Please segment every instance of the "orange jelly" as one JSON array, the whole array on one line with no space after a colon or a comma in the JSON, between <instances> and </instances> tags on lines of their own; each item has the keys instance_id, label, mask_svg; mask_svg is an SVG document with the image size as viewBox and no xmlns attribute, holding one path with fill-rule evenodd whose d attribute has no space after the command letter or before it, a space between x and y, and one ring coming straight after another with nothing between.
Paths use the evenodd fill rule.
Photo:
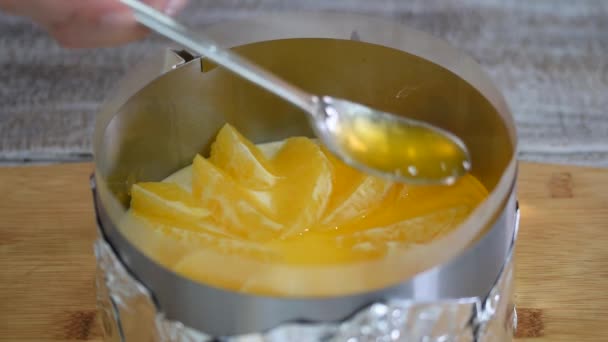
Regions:
<instances>
[{"instance_id":1,"label":"orange jelly","mask_svg":"<svg viewBox=\"0 0 608 342\"><path fill-rule=\"evenodd\" d=\"M296 280L291 271L359 264L385 258L395 251L425 244L449 232L458 226L487 195L487 190L474 176L467 174L451 186L413 186L392 182L362 173L344 164L313 140L300 136L269 144L254 145L229 125L225 125L218 134L208 159L197 154L192 164L160 182L136 183L132 188L131 208L120 226L124 234L151 258L182 275L217 287L246 292L285 295L323 292L307 287L322 286L323 281Z\"/></svg>"}]
</instances>

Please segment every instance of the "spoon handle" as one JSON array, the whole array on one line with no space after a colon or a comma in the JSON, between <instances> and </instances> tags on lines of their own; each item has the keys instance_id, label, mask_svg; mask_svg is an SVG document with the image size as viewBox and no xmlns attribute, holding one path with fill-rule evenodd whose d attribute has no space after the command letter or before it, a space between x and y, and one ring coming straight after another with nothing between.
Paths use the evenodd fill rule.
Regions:
<instances>
[{"instance_id":1,"label":"spoon handle","mask_svg":"<svg viewBox=\"0 0 608 342\"><path fill-rule=\"evenodd\" d=\"M138 0L121 0L121 2L131 8L137 21L148 28L185 47L196 53L201 55L226 68L246 79L288 101L309 113L314 113L316 109L316 97L276 76L235 53L221 47L212 40L192 31L172 18Z\"/></svg>"}]
</instances>

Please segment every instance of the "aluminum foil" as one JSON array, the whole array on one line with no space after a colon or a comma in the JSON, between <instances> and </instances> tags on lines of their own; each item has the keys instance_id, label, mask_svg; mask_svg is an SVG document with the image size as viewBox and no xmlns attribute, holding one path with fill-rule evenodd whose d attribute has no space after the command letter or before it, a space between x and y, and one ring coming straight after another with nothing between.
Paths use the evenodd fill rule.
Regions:
<instances>
[{"instance_id":1,"label":"aluminum foil","mask_svg":"<svg viewBox=\"0 0 608 342\"><path fill-rule=\"evenodd\" d=\"M408 300L392 300L385 303L375 303L361 310L341 323L285 323L269 331L237 336L220 337L208 335L185 326L181 323L167 320L157 308L151 295L145 287L130 275L106 241L100 237L94 245L98 265L97 280L97 300L106 341L183 341L187 342L212 341L248 342L277 341L344 341L348 342L417 341L431 342L498 341L508 341L512 339L515 320L513 300L513 259L509 256L499 279L487 298L478 297L427 303L415 302Z\"/></svg>"}]
</instances>

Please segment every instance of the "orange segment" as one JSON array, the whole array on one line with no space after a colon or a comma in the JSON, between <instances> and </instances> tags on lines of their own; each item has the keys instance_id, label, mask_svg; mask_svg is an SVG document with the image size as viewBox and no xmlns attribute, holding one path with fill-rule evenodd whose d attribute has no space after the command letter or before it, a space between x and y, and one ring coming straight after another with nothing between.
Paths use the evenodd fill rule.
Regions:
<instances>
[{"instance_id":1,"label":"orange segment","mask_svg":"<svg viewBox=\"0 0 608 342\"><path fill-rule=\"evenodd\" d=\"M216 281L220 281L228 275L235 271L234 264L227 268L226 261L231 260L236 261L249 260L263 263L277 258L276 253L260 244L236 237L210 231L197 231L184 229L155 221L136 215L130 215L124 223L129 225L125 231L128 238L136 238L134 242L138 247L160 259L160 263L179 272L184 275L196 279L195 275L199 272L210 274L221 272L225 274L221 277L216 277ZM243 276L243 272L231 275L238 278ZM192 262L183 262L188 260Z\"/></svg>"},{"instance_id":2,"label":"orange segment","mask_svg":"<svg viewBox=\"0 0 608 342\"><path fill-rule=\"evenodd\" d=\"M393 183L376 177L366 175L343 162L332 153L324 147L322 149L330 162L332 170L333 190L326 210L321 221L321 228L328 229L336 229L354 220L363 218L380 204L391 187Z\"/></svg>"},{"instance_id":3,"label":"orange segment","mask_svg":"<svg viewBox=\"0 0 608 342\"><path fill-rule=\"evenodd\" d=\"M197 200L188 192L179 185L174 183L160 183L147 182L135 184L132 188L132 196L131 207L135 215L145 218L157 224L179 227L180 229L191 230L197 232L206 232L216 234L222 236L229 236L229 233L215 224L210 212L201 202Z\"/></svg>"},{"instance_id":4,"label":"orange segment","mask_svg":"<svg viewBox=\"0 0 608 342\"><path fill-rule=\"evenodd\" d=\"M285 224L286 230L282 233L283 237L292 236L305 231L318 221L326 207L332 190L331 172L328 160L317 144L307 138L296 137L287 139L272 161L274 168L281 179L273 193L273 200L275 204L279 220Z\"/></svg>"},{"instance_id":5,"label":"orange segment","mask_svg":"<svg viewBox=\"0 0 608 342\"><path fill-rule=\"evenodd\" d=\"M330 165L332 172L332 193L327 208L328 213L332 211L344 202L344 200L350 196L361 183L365 179L366 175L345 163L338 158L324 146L320 146L330 163Z\"/></svg>"},{"instance_id":6,"label":"orange segment","mask_svg":"<svg viewBox=\"0 0 608 342\"><path fill-rule=\"evenodd\" d=\"M271 172L269 164L265 157L258 147L238 133L231 125L227 124L219 131L216 139L211 148L211 153L209 160L240 184L250 189L259 190L268 189L276 184L278 177Z\"/></svg>"},{"instance_id":7,"label":"orange segment","mask_svg":"<svg viewBox=\"0 0 608 342\"><path fill-rule=\"evenodd\" d=\"M351 193L346 196L333 208L327 211L322 221L322 225L327 228L337 228L341 225L347 224L356 219L362 219L379 205L391 187L392 183L373 176L366 176L363 180Z\"/></svg>"},{"instance_id":8,"label":"orange segment","mask_svg":"<svg viewBox=\"0 0 608 342\"><path fill-rule=\"evenodd\" d=\"M188 221L198 221L210 217L210 211L207 209L189 193L178 185L173 183L145 182L133 185L131 192L131 209L142 216L161 218L166 220L179 222Z\"/></svg>"},{"instance_id":9,"label":"orange segment","mask_svg":"<svg viewBox=\"0 0 608 342\"><path fill-rule=\"evenodd\" d=\"M365 230L339 236L336 239L339 246L363 249L367 246L372 246L375 248L385 248L391 243L426 243L438 237L447 232L451 228L462 222L471 209L467 206L462 205L436 211L427 215L411 218L382 227L370 228Z\"/></svg>"},{"instance_id":10,"label":"orange segment","mask_svg":"<svg viewBox=\"0 0 608 342\"><path fill-rule=\"evenodd\" d=\"M202 201L206 207L210 209L219 225L241 236L257 240L270 238L283 228L283 225L271 219L269 215L273 210L271 201L267 192L253 191L238 185L234 180L203 157L198 155L194 158L192 173L193 195Z\"/></svg>"},{"instance_id":11,"label":"orange segment","mask_svg":"<svg viewBox=\"0 0 608 342\"><path fill-rule=\"evenodd\" d=\"M440 212L447 209L459 206L466 206L469 212L473 210L478 203L482 201L487 194L484 187L473 176L467 175L451 186L430 186L400 185L391 190L383 202L382 210L375 210L368 215L365 220L363 225L358 225L354 230L368 229L372 227L382 227L416 217L426 217L430 214Z\"/></svg>"}]
</instances>

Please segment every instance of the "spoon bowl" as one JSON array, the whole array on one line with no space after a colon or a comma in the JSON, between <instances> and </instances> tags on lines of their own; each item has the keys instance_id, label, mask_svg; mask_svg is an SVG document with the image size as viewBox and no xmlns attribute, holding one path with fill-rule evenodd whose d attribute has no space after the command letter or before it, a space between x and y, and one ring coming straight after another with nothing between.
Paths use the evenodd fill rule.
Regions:
<instances>
[{"instance_id":1,"label":"spoon bowl","mask_svg":"<svg viewBox=\"0 0 608 342\"><path fill-rule=\"evenodd\" d=\"M319 99L319 113L311 123L316 133L331 151L348 164L357 166L365 172L398 181L414 184L452 184L461 176L470 171L471 165L469 152L463 142L456 136L444 130L429 124L384 112L347 100L325 96Z\"/></svg>"}]
</instances>

